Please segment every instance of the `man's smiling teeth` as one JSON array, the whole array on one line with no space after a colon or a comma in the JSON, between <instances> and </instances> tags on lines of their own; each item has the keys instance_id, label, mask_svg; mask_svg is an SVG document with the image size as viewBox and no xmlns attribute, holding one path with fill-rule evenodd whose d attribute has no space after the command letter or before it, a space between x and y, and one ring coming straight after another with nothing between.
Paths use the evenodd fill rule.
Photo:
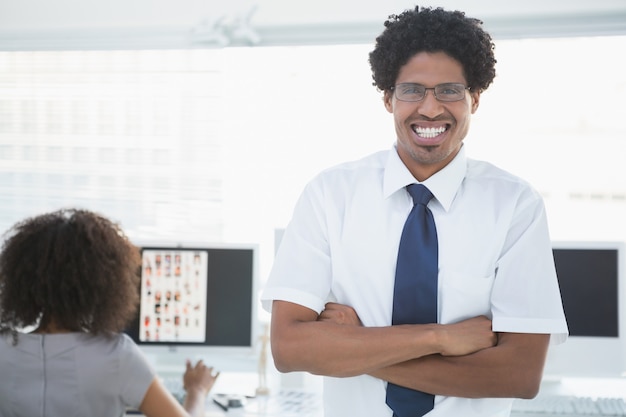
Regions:
<instances>
[{"instance_id":1,"label":"man's smiling teeth","mask_svg":"<svg viewBox=\"0 0 626 417\"><path fill-rule=\"evenodd\" d=\"M417 126L416 125L413 129L416 134L421 137L426 138L433 138L439 135L444 132L445 132L446 128L445 126L437 127L439 128L429 127L425 128Z\"/></svg>"}]
</instances>

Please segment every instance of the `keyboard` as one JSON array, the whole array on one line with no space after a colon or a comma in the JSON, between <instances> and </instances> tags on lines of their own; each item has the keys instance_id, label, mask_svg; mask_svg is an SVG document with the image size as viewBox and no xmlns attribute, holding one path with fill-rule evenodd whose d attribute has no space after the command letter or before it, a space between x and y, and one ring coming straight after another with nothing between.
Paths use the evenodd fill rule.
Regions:
<instances>
[{"instance_id":1,"label":"keyboard","mask_svg":"<svg viewBox=\"0 0 626 417\"><path fill-rule=\"evenodd\" d=\"M248 402L245 407L246 414L259 414L263 416L298 417L319 417L323 416L322 394L317 392L293 389L286 389L266 396L258 396L253 400Z\"/></svg>"},{"instance_id":2,"label":"keyboard","mask_svg":"<svg viewBox=\"0 0 626 417\"><path fill-rule=\"evenodd\" d=\"M186 393L184 386L182 376L172 377L160 378L165 388L175 397L177 401L182 404L184 400ZM126 416L135 415L143 415L139 410L132 408L127 408L125 414Z\"/></svg>"},{"instance_id":3,"label":"keyboard","mask_svg":"<svg viewBox=\"0 0 626 417\"><path fill-rule=\"evenodd\" d=\"M161 379L165 388L182 404L184 400L186 393L184 386L183 380L182 376L178 376L174 377L166 377Z\"/></svg>"},{"instance_id":4,"label":"keyboard","mask_svg":"<svg viewBox=\"0 0 626 417\"><path fill-rule=\"evenodd\" d=\"M612 398L602 397L596 398L588 397L557 395L541 395L531 400L516 399L513 404L512 416L525 416L529 417L536 416L552 416L571 417L594 416L626 416L626 401L622 398Z\"/></svg>"}]
</instances>

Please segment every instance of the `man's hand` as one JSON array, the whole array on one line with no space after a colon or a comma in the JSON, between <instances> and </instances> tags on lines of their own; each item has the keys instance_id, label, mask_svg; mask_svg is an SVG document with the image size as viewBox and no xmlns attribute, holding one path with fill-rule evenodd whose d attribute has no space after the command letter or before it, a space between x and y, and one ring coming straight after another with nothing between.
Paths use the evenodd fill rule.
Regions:
<instances>
[{"instance_id":1,"label":"man's hand","mask_svg":"<svg viewBox=\"0 0 626 417\"><path fill-rule=\"evenodd\" d=\"M317 321L326 321L336 323L334 324L346 325L363 326L355 310L351 307L346 305L330 302L325 305L325 309L319 314Z\"/></svg>"},{"instance_id":2,"label":"man's hand","mask_svg":"<svg viewBox=\"0 0 626 417\"><path fill-rule=\"evenodd\" d=\"M477 351L497 345L497 335L492 330L492 324L491 320L484 316L479 316L459 322L445 325L440 325L437 329L441 343L440 354L444 356L459 356L473 353Z\"/></svg>"}]
</instances>

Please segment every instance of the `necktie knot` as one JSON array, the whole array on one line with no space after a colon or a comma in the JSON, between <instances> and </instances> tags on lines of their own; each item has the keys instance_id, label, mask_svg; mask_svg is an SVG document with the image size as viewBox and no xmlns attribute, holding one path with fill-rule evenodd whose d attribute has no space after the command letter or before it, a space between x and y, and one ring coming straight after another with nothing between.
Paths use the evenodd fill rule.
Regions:
<instances>
[{"instance_id":1,"label":"necktie knot","mask_svg":"<svg viewBox=\"0 0 626 417\"><path fill-rule=\"evenodd\" d=\"M428 188L421 184L411 184L407 186L407 190L411 196L413 200L414 205L421 204L426 206L433 197L433 195Z\"/></svg>"}]
</instances>

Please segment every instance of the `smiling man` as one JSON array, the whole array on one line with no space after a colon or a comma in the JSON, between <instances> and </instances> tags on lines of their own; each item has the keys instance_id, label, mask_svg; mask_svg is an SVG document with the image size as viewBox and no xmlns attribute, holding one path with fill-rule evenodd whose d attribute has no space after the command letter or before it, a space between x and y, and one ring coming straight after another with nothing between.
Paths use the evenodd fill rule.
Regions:
<instances>
[{"instance_id":1,"label":"smiling man","mask_svg":"<svg viewBox=\"0 0 626 417\"><path fill-rule=\"evenodd\" d=\"M286 230L261 301L272 314L271 342L275 363L280 372L305 371L324 376L325 417L366 416L509 416L513 398L530 398L537 395L548 345L566 340L567 332L553 260L544 204L538 193L526 182L490 164L468 158L463 144L482 93L495 78L494 44L479 22L461 12L418 7L390 17L369 58L375 86L382 91L385 109L393 115L396 136L393 148L323 171L305 187Z\"/></svg>"},{"instance_id":2,"label":"smiling man","mask_svg":"<svg viewBox=\"0 0 626 417\"><path fill-rule=\"evenodd\" d=\"M402 161L418 181L424 181L450 163L461 149L462 142L469 130L470 117L478 107L481 89L476 86L473 91L467 86L462 65L444 52L423 51L416 54L404 65L400 68L395 85L385 90L384 102L388 111L393 114L397 136L397 151ZM471 91L466 95L466 89Z\"/></svg>"}]
</instances>

